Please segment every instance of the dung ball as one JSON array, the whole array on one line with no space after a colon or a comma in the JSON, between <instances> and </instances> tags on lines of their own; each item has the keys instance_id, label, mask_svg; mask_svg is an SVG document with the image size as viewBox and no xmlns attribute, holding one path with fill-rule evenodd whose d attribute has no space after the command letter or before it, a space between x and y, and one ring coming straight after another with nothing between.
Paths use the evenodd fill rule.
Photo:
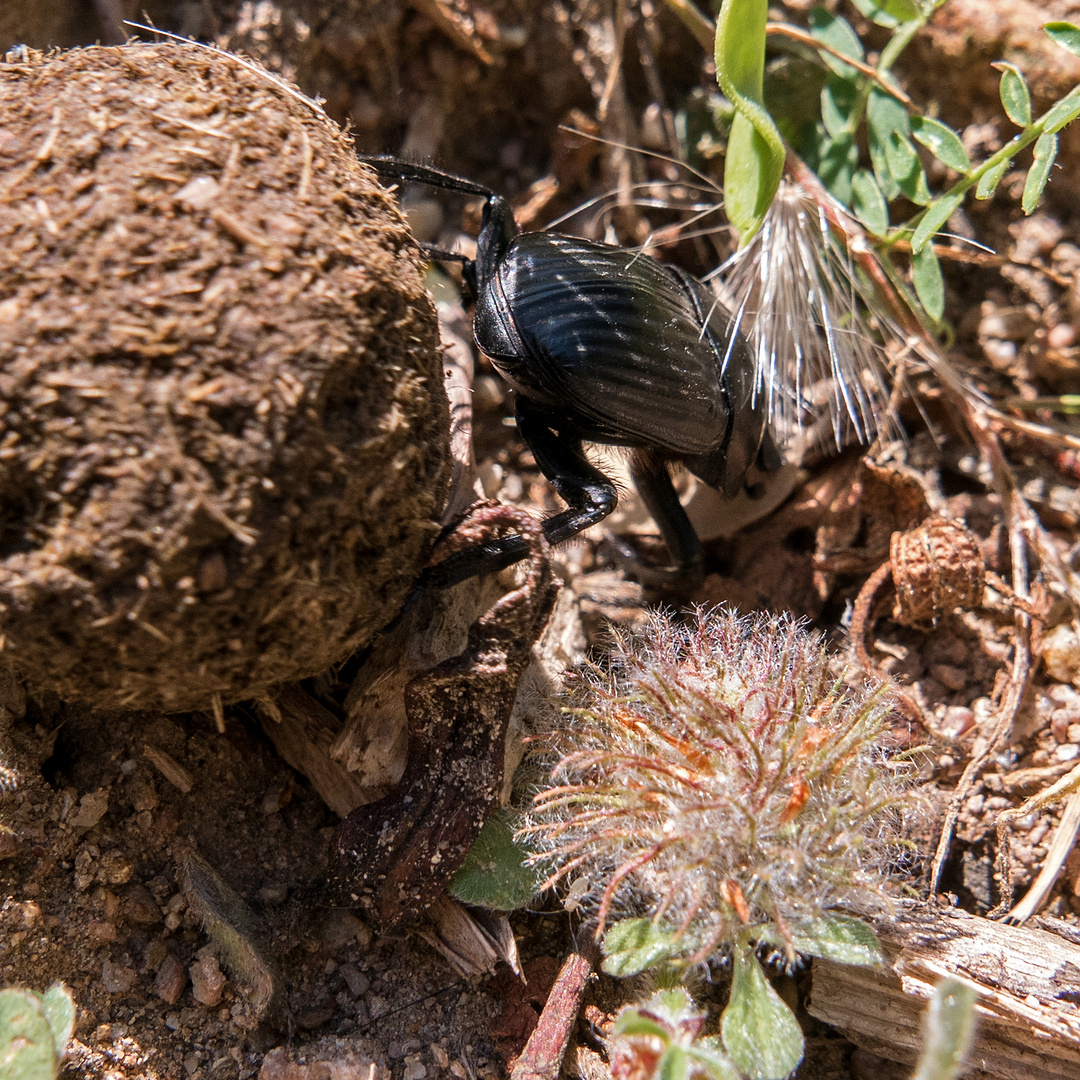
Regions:
<instances>
[{"instance_id":1,"label":"dung ball","mask_svg":"<svg viewBox=\"0 0 1080 1080\"><path fill-rule=\"evenodd\" d=\"M344 659L393 618L412 587L441 512L448 472L448 420L435 311L424 289L404 220L336 126L298 91L241 59L189 45L130 45L50 55L11 53L0 67L0 655L34 687L103 708L192 709L257 695L273 684L310 676Z\"/></svg>"}]
</instances>

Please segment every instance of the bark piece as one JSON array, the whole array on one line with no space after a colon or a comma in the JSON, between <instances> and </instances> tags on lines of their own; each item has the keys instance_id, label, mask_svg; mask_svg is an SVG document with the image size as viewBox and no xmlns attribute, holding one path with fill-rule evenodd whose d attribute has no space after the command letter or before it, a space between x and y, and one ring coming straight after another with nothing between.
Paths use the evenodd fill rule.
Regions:
<instances>
[{"instance_id":1,"label":"bark piece","mask_svg":"<svg viewBox=\"0 0 1080 1080\"><path fill-rule=\"evenodd\" d=\"M915 1063L921 1038L921 1019L934 985L949 974L966 980L978 991L978 1023L967 1078L993 1077L1002 1080L1080 1080L1080 947L1042 930L1011 926L955 911L939 911L915 905L903 911L892 924L876 928L890 961L885 971L853 967L819 959L813 960L813 988L808 1012L837 1029L857 1045L894 1061Z\"/></svg>"}]
</instances>

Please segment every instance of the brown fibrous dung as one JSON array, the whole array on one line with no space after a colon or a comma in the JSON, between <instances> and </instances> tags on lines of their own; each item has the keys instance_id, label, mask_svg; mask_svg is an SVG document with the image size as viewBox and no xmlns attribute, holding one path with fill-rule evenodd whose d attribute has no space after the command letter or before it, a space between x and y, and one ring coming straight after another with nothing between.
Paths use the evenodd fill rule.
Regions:
<instances>
[{"instance_id":1,"label":"brown fibrous dung","mask_svg":"<svg viewBox=\"0 0 1080 1080\"><path fill-rule=\"evenodd\" d=\"M410 590L440 514L447 472L447 417L435 316L405 226L391 198L357 162L347 138L314 105L238 59L191 46L134 45L18 57L0 63L0 653L33 685L102 707L185 709L256 695L275 683L315 674L342 660L392 618Z\"/></svg>"}]
</instances>

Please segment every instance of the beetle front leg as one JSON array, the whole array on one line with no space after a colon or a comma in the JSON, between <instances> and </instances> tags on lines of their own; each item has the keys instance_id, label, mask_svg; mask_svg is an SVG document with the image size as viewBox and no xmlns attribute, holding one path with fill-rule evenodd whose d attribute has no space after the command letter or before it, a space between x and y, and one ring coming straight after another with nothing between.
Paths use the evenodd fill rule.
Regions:
<instances>
[{"instance_id":1,"label":"beetle front leg","mask_svg":"<svg viewBox=\"0 0 1080 1080\"><path fill-rule=\"evenodd\" d=\"M517 422L520 435L532 451L540 469L570 508L546 519L542 526L545 539L552 545L565 541L609 515L617 504L617 493L614 484L587 460L582 449L581 440L559 434L520 396L517 402ZM530 552L529 544L519 535L509 535L455 553L425 572L420 587L448 587L478 575L500 571L526 557Z\"/></svg>"},{"instance_id":2,"label":"beetle front leg","mask_svg":"<svg viewBox=\"0 0 1080 1080\"><path fill-rule=\"evenodd\" d=\"M592 465L585 456L580 439L557 432L526 399L518 396L516 406L516 418L519 433L532 452L541 471L569 508L546 519L543 524L544 536L552 546L567 540L610 515L617 503L617 492L613 482Z\"/></svg>"}]
</instances>

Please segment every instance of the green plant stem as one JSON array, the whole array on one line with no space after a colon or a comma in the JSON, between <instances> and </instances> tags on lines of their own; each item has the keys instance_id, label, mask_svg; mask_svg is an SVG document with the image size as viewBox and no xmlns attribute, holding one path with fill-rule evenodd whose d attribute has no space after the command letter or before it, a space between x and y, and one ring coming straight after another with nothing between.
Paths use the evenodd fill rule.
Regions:
<instances>
[{"instance_id":1,"label":"green plant stem","mask_svg":"<svg viewBox=\"0 0 1080 1080\"><path fill-rule=\"evenodd\" d=\"M766 26L766 36L782 36L809 46L817 51L827 53L853 68L877 84L912 112L920 111L910 97L902 90L894 85L876 68L844 53L830 45L816 38L811 34L799 27L786 23L768 22Z\"/></svg>"},{"instance_id":2,"label":"green plant stem","mask_svg":"<svg viewBox=\"0 0 1080 1080\"><path fill-rule=\"evenodd\" d=\"M941 199L965 193L977 184L981 177L1000 164L1013 158L1022 150L1036 141L1043 134L1047 115L1066 101L1080 101L1080 86L1078 86L1043 114L998 151L980 164L907 222L894 230L880 243L886 247L892 247L897 241L910 238L921 219L928 209Z\"/></svg>"}]
</instances>

